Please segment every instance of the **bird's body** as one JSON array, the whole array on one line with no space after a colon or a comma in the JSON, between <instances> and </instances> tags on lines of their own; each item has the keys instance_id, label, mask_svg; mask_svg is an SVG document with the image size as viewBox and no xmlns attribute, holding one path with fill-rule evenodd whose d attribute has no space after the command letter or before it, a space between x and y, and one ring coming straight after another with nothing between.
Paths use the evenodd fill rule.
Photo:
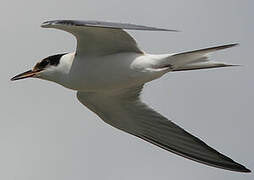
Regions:
<instances>
[{"instance_id":1,"label":"bird's body","mask_svg":"<svg viewBox=\"0 0 254 180\"><path fill-rule=\"evenodd\" d=\"M87 92L92 92L113 91L126 88L129 88L136 85L140 85L160 77L164 74L169 71L168 68L157 68L153 67L156 60L164 58L161 56L155 56L146 54L130 53L124 53L108 55L101 57L81 57L77 55L72 55L75 53L71 53L63 56L66 60L65 63L72 64L69 70L65 75L68 77L59 83L68 88L80 91Z\"/></svg>"},{"instance_id":2,"label":"bird's body","mask_svg":"<svg viewBox=\"0 0 254 180\"><path fill-rule=\"evenodd\" d=\"M78 21L62 20L58 21L51 21L43 23L41 27L60 29L72 33L77 39L77 47L76 52L56 55L47 57L40 62L31 70L16 76L11 80L16 80L30 77L34 77L55 82L62 85L67 88L72 89L77 91L77 97L80 102L100 117L105 122L119 129L143 139L162 148L192 160L212 166L239 172L251 172L248 169L205 144L204 142L187 132L140 101L140 94L144 84L160 77L169 72L232 66L228 64L208 60L208 54L218 50L229 48L237 44L231 44L187 52L170 54L154 55L148 54L139 49L134 39L122 29L158 31L173 31L164 29L128 24L114 23L91 21Z\"/></svg>"}]
</instances>

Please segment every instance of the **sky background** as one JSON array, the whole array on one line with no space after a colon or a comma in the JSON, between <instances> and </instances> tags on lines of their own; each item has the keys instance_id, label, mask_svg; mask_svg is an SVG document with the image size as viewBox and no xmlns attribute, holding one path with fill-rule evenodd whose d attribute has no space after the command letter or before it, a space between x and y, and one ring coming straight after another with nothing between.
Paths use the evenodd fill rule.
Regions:
<instances>
[{"instance_id":1,"label":"sky background","mask_svg":"<svg viewBox=\"0 0 254 180\"><path fill-rule=\"evenodd\" d=\"M253 129L254 99L253 43L254 43L253 0L215 0L211 1L197 0L190 1L176 0L158 0L154 1L140 0L109 0L105 1L93 0L64 1L60 0L26 1L2 0L0 8L1 22L1 32L0 36L1 56L0 77L1 87L0 100L0 179L7 180L81 180L85 179L122 180L150 180L157 179L161 180L178 179L212 179L249 180L254 179L253 173L247 174L228 171L206 166L186 159L161 149L142 140L109 126L78 102L74 92L53 83L35 79L13 82L9 80L12 76L27 70L44 57L58 53L74 51L76 43L71 35L51 29L43 29L39 27L43 21L58 19L101 20L130 23L181 30L179 33L167 32L141 32L129 31L145 51L153 54L180 52L230 43L241 43L237 47L216 53L212 56L214 60L243 65L242 67L170 73L157 80L147 84L142 97L152 107L214 148L254 171L254 133Z\"/></svg>"}]
</instances>

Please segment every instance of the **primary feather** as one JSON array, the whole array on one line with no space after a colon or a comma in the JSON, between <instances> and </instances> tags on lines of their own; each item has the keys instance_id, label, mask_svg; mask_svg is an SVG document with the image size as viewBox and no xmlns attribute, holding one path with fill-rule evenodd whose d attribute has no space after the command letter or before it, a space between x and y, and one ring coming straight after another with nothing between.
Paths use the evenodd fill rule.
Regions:
<instances>
[{"instance_id":1,"label":"primary feather","mask_svg":"<svg viewBox=\"0 0 254 180\"><path fill-rule=\"evenodd\" d=\"M143 103L141 101L139 97L143 86L138 86L122 91L111 93L98 93L78 92L77 95L79 101L99 116L105 122L119 129L129 133L164 149L182 156L195 161L212 166L239 172L250 172L248 169L224 155L215 150L196 137L192 135L174 123L153 110Z\"/></svg>"}]
</instances>

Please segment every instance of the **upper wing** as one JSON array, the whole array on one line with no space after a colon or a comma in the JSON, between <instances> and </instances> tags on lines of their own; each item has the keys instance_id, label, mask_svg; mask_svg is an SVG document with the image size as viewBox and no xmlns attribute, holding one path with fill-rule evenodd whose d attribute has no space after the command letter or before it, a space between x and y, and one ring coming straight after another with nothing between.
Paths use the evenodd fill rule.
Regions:
<instances>
[{"instance_id":1,"label":"upper wing","mask_svg":"<svg viewBox=\"0 0 254 180\"><path fill-rule=\"evenodd\" d=\"M235 162L231 159L218 152L207 145L201 140L187 132L183 129L161 115L150 108L140 101L139 97L142 87L138 87L112 94L105 94L81 92L76 93L79 101L95 113L107 123L117 128L143 139L164 149L198 162L212 166L229 170L243 172L251 172L243 166Z\"/></svg>"},{"instance_id":2,"label":"upper wing","mask_svg":"<svg viewBox=\"0 0 254 180\"><path fill-rule=\"evenodd\" d=\"M86 21L64 20L56 20L54 21L48 21L43 23L40 27L50 28L54 28L66 31L72 34L76 37L77 41L77 53L80 55L104 55L122 52L130 52L143 53L138 47L136 41L126 32L122 29L138 30L159 31L173 31L175 30L170 30L158 28L137 25L120 23L105 22L97 21Z\"/></svg>"}]
</instances>

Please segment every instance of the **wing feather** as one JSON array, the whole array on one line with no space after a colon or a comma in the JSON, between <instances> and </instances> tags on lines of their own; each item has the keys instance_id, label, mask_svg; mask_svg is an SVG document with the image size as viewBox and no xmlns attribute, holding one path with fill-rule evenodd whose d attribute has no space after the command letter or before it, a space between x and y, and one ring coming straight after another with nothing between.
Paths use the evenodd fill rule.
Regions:
<instances>
[{"instance_id":1,"label":"wing feather","mask_svg":"<svg viewBox=\"0 0 254 180\"><path fill-rule=\"evenodd\" d=\"M53 28L58 29L69 32L75 36L77 40L77 54L81 56L90 55L97 56L113 54L113 53L130 52L143 53L143 51L139 49L135 40L126 32L122 29L135 30L158 31L175 31L166 29L152 27L136 25L132 24L118 23L98 21L87 21L65 20L55 20L53 21L47 21L42 24L41 27L48 28Z\"/></svg>"},{"instance_id":2,"label":"wing feather","mask_svg":"<svg viewBox=\"0 0 254 180\"><path fill-rule=\"evenodd\" d=\"M121 29L136 30L155 31L169 31L178 32L177 30L173 30L161 28L152 27L148 26L137 25L128 23L117 23L113 22L97 21L89 21L71 20L54 20L52 21L47 21L43 23L42 23L41 27L51 27L55 25L72 26L80 26L93 27L97 27L115 29Z\"/></svg>"},{"instance_id":3,"label":"wing feather","mask_svg":"<svg viewBox=\"0 0 254 180\"><path fill-rule=\"evenodd\" d=\"M164 149L171 152L175 153L184 157L207 165L229 170L243 172L251 172L248 169L212 148L196 137L187 132L183 129L150 108L140 101L139 97L142 87L135 87L116 94L104 94L92 93L78 92L77 96L80 102L99 116L105 122L119 129L129 133Z\"/></svg>"}]
</instances>

